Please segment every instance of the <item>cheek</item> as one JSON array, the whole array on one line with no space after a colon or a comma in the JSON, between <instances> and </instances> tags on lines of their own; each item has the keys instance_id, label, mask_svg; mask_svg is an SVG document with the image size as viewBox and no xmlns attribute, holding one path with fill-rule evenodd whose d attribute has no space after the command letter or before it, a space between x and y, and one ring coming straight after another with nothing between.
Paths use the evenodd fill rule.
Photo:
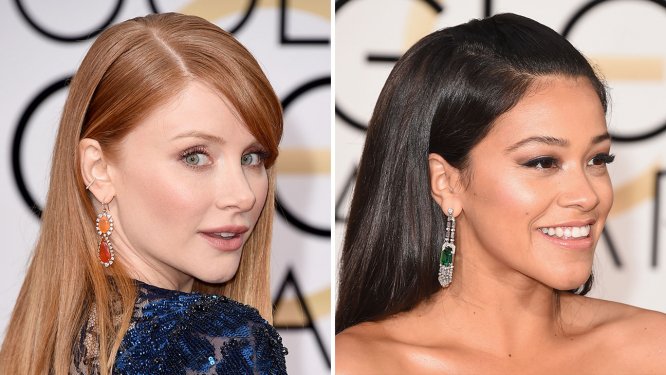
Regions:
<instances>
[{"instance_id":1,"label":"cheek","mask_svg":"<svg viewBox=\"0 0 666 375\"><path fill-rule=\"evenodd\" d=\"M161 232L166 236L168 232L176 233L165 228L173 228L180 223L198 223L194 218L206 210L210 203L208 197L212 194L207 194L203 186L187 179L168 168L154 168L156 163L146 163L146 167L150 164L153 168L125 167L121 186L118 192L119 196L119 202L122 202L122 217L126 231L130 233L140 230Z\"/></svg>"},{"instance_id":2,"label":"cheek","mask_svg":"<svg viewBox=\"0 0 666 375\"><path fill-rule=\"evenodd\" d=\"M517 218L534 215L546 204L543 195L539 193L543 188L517 174L503 173L495 169L489 169L478 170L472 183L473 187L472 203L480 210L480 214L485 216L490 220L497 221L497 218L501 218L501 222L511 225L516 225L510 221ZM488 210L492 210L494 214L483 213Z\"/></svg>"},{"instance_id":3,"label":"cheek","mask_svg":"<svg viewBox=\"0 0 666 375\"><path fill-rule=\"evenodd\" d=\"M609 212L612 206L614 199L614 194L609 175L605 179L600 180L595 189L597 193L599 199L599 203L602 219L605 219Z\"/></svg>"},{"instance_id":4,"label":"cheek","mask_svg":"<svg viewBox=\"0 0 666 375\"><path fill-rule=\"evenodd\" d=\"M262 170L255 175L248 176L248 182L251 188L254 193L256 201L251 211L253 218L253 222L257 220L265 204L267 197L269 183L268 182L268 178L266 170Z\"/></svg>"}]
</instances>

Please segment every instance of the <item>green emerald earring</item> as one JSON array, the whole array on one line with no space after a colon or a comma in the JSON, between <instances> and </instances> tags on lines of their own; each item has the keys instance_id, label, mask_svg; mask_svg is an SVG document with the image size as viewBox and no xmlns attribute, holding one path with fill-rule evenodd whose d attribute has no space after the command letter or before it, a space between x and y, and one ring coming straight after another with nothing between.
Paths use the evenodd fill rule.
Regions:
<instances>
[{"instance_id":1,"label":"green emerald earring","mask_svg":"<svg viewBox=\"0 0 666 375\"><path fill-rule=\"evenodd\" d=\"M453 215L453 209L449 208L447 212L447 218L445 236L445 240L442 246L440 257L440 265L438 277L438 281L442 287L448 287L452 281L454 264L453 265L456 248L455 243L455 218Z\"/></svg>"}]
</instances>

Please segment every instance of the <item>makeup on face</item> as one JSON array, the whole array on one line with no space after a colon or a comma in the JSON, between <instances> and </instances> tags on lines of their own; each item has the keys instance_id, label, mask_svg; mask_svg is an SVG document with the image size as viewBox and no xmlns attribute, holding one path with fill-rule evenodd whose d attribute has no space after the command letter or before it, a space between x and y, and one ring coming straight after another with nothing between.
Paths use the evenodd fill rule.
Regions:
<instances>
[{"instance_id":1,"label":"makeup on face","mask_svg":"<svg viewBox=\"0 0 666 375\"><path fill-rule=\"evenodd\" d=\"M460 221L461 249L466 249L467 260L476 251L479 257L494 264L493 268L516 272L559 289L580 286L590 274L595 246L600 236L614 197L606 165L613 161L603 108L591 84L583 79L560 77L538 78L549 81L526 95L511 109L498 118L489 132L471 151L469 168L470 182L462 193L463 217Z\"/></svg>"},{"instance_id":2,"label":"makeup on face","mask_svg":"<svg viewBox=\"0 0 666 375\"><path fill-rule=\"evenodd\" d=\"M129 259L139 275L158 274L177 281L176 285L195 278L206 282L219 283L232 279L238 268L243 248L261 214L268 192L268 177L264 162L268 155L225 100L205 85L194 82L170 102L159 107L131 132L123 142L115 172L117 223L117 251Z\"/></svg>"}]
</instances>

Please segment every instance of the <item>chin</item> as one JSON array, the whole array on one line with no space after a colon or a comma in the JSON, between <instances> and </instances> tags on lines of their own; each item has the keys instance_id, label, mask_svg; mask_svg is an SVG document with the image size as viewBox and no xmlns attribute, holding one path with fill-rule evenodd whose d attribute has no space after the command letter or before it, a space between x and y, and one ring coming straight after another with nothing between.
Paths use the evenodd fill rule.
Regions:
<instances>
[{"instance_id":1,"label":"chin","mask_svg":"<svg viewBox=\"0 0 666 375\"><path fill-rule=\"evenodd\" d=\"M575 290L579 288L584 285L591 275L590 271L577 275L567 275L566 279L555 280L548 285L554 289L566 291L571 290Z\"/></svg>"},{"instance_id":2,"label":"chin","mask_svg":"<svg viewBox=\"0 0 666 375\"><path fill-rule=\"evenodd\" d=\"M575 267L570 266L559 269L551 270L548 280L543 280L545 284L554 289L559 290L574 290L584 285L591 275L592 269L591 264L580 264Z\"/></svg>"},{"instance_id":3,"label":"chin","mask_svg":"<svg viewBox=\"0 0 666 375\"><path fill-rule=\"evenodd\" d=\"M233 279L235 275L235 274L228 276L208 277L204 277L198 279L206 283L213 284L223 284Z\"/></svg>"},{"instance_id":4,"label":"chin","mask_svg":"<svg viewBox=\"0 0 666 375\"><path fill-rule=\"evenodd\" d=\"M220 273L218 268L210 271L212 272L200 272L194 275L195 278L202 282L210 284L222 284L227 282L231 280L235 277L236 273L238 267L233 269L233 272L228 272Z\"/></svg>"}]
</instances>

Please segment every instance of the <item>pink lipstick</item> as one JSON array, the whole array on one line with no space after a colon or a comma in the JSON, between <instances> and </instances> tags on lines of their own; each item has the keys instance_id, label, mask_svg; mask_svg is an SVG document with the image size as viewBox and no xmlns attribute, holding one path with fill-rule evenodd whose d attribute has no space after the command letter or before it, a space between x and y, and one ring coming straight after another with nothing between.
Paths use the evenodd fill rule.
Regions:
<instances>
[{"instance_id":1,"label":"pink lipstick","mask_svg":"<svg viewBox=\"0 0 666 375\"><path fill-rule=\"evenodd\" d=\"M249 228L245 226L225 226L221 227L203 230L199 232L208 243L213 247L221 251L236 251L242 247L244 240L244 235L248 230Z\"/></svg>"}]
</instances>

